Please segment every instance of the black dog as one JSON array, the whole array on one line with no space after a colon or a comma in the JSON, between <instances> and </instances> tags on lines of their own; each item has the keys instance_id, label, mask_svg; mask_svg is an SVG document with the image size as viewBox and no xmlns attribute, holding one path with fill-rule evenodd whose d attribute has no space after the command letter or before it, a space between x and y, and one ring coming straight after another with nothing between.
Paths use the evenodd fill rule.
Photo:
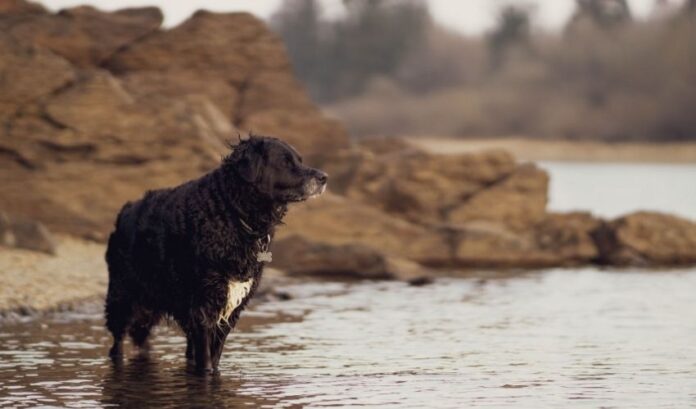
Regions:
<instances>
[{"instance_id":1,"label":"black dog","mask_svg":"<svg viewBox=\"0 0 696 409\"><path fill-rule=\"evenodd\" d=\"M127 203L121 211L109 240L106 258L109 269L109 283L105 309L106 325L115 339L109 354L114 358L122 357L122 343L125 333L129 333L135 344L146 351L151 328L164 316L172 317L187 335L186 358L194 361L199 370L208 371L217 368L225 340L257 287L261 276L263 263L270 260L268 249L276 225L280 223L290 202L299 202L324 192L328 176L322 171L303 165L301 156L290 146L279 139L253 136L238 144L217 169L202 177L174 188L150 191L139 201Z\"/></svg>"}]
</instances>

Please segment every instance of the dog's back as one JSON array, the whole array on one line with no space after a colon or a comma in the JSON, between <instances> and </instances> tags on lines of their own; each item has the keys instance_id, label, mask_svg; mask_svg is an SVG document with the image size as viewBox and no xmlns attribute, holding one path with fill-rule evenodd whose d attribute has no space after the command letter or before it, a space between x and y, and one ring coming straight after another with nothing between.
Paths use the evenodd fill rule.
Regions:
<instances>
[{"instance_id":1,"label":"dog's back","mask_svg":"<svg viewBox=\"0 0 696 409\"><path fill-rule=\"evenodd\" d=\"M134 299L142 306L154 311L170 314L174 313L172 304L182 305L183 290L190 288L182 284L190 278L180 272L191 265L190 233L187 229L186 216L183 209L187 192L194 183L190 182L177 188L148 191L142 199L124 205L117 218L114 230L109 239L106 258L109 269L110 297ZM171 301L178 297L176 304Z\"/></svg>"}]
</instances>

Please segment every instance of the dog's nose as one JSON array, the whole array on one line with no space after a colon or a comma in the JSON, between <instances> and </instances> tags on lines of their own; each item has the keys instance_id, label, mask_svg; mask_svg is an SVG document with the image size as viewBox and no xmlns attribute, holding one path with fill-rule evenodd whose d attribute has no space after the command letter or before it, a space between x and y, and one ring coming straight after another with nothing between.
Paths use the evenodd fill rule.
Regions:
<instances>
[{"instance_id":1,"label":"dog's nose","mask_svg":"<svg viewBox=\"0 0 696 409\"><path fill-rule=\"evenodd\" d=\"M318 181L322 184L326 184L328 180L328 174L322 171L318 171L316 177Z\"/></svg>"}]
</instances>

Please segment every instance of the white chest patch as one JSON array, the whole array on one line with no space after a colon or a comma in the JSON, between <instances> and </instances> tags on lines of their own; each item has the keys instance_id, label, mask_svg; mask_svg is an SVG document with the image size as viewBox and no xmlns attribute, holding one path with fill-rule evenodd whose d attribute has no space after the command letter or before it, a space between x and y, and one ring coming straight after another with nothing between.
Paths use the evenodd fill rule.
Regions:
<instances>
[{"instance_id":1,"label":"white chest patch","mask_svg":"<svg viewBox=\"0 0 696 409\"><path fill-rule=\"evenodd\" d=\"M243 282L235 281L230 281L228 285L228 291L226 304L221 312L217 322L219 325L223 322L228 322L229 318L242 302L249 293L253 284L254 280L253 278Z\"/></svg>"}]
</instances>

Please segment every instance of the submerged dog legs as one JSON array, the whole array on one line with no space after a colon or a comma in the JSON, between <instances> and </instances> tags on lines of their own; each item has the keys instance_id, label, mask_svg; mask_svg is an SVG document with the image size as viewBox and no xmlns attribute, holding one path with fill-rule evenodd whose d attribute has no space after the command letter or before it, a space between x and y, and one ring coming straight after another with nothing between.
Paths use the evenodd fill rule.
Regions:
<instances>
[{"instance_id":1,"label":"submerged dog legs","mask_svg":"<svg viewBox=\"0 0 696 409\"><path fill-rule=\"evenodd\" d=\"M196 371L207 372L212 371L211 352L210 348L211 330L200 324L194 328L192 336L193 338L193 344Z\"/></svg>"},{"instance_id":2,"label":"submerged dog legs","mask_svg":"<svg viewBox=\"0 0 696 409\"><path fill-rule=\"evenodd\" d=\"M214 329L211 339L210 345L212 364L213 368L217 369L220 360L224 345L226 339L231 329L230 325L223 323L218 327Z\"/></svg>"}]
</instances>

